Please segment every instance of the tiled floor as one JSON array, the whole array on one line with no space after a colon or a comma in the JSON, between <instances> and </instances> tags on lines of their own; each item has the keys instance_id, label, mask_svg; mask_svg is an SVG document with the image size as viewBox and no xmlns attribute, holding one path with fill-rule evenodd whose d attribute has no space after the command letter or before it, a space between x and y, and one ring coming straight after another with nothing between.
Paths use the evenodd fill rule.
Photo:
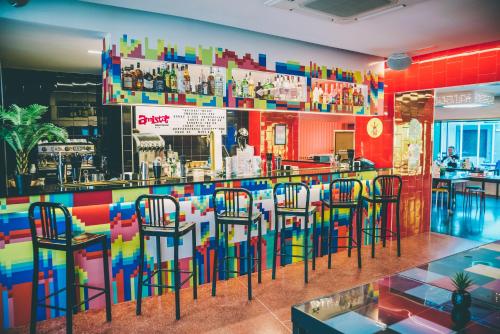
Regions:
<instances>
[{"instance_id":1,"label":"tiled floor","mask_svg":"<svg viewBox=\"0 0 500 334\"><path fill-rule=\"evenodd\" d=\"M210 297L210 285L204 285L200 287L197 301L193 301L190 289L183 290L181 298L181 320L176 321L174 314L174 300L172 292L160 297L147 298L143 303L143 315L135 317L135 302L130 302L113 305L113 321L106 324L103 310L85 312L75 315L74 328L76 333L187 333L191 334L204 332L211 333L291 333L290 313L291 305L358 285L438 259L480 245L478 241L460 239L441 234L429 233L403 239L402 258L397 258L395 250L395 242L390 242L386 249L377 249L377 256L374 260L369 257L369 247L363 248L363 268L358 271L355 251L352 258L348 258L346 251L333 256L333 269L327 270L327 257L320 258L317 263L317 271L311 272L309 285L303 284L303 267L301 263L278 269L277 280L271 281L271 271L264 271L262 285L254 284L254 301L248 302L246 298L246 277L236 278L218 283L217 297ZM38 323L38 333L63 333L65 328L64 317ZM27 333L27 328L16 328L8 333Z\"/></svg>"},{"instance_id":2,"label":"tiled floor","mask_svg":"<svg viewBox=\"0 0 500 334\"><path fill-rule=\"evenodd\" d=\"M473 208L464 212L463 205L463 196L458 193L456 207L451 213L443 206L436 206L434 201L433 203L431 223L431 231L459 237L486 242L500 240L500 200L493 197L487 197L484 211L478 209L474 203Z\"/></svg>"}]
</instances>

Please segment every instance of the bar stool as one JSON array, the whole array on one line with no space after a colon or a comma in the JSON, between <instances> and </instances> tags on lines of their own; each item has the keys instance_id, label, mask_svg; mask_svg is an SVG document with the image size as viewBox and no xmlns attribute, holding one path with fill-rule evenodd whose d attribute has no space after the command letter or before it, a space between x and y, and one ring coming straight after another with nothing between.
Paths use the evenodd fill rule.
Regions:
<instances>
[{"instance_id":1,"label":"bar stool","mask_svg":"<svg viewBox=\"0 0 500 334\"><path fill-rule=\"evenodd\" d=\"M106 320L111 322L111 303L107 240L105 235L98 234L84 233L77 235L73 235L72 226L72 218L66 207L62 204L46 202L35 202L29 206L29 219L33 246L34 264L32 288L30 333L36 333L36 315L37 307L42 307L66 311L66 333L72 333L72 327L73 313L76 313L78 307L104 294L106 305ZM48 249L65 252L66 256L66 287L50 294L42 300L38 300L39 262L39 249ZM102 248L104 288L75 283L74 252L95 244L100 244ZM46 304L45 300L58 294L66 289L66 308ZM77 305L75 293L75 287L100 291ZM59 220L61 213L64 218Z\"/></svg>"},{"instance_id":2,"label":"bar stool","mask_svg":"<svg viewBox=\"0 0 500 334\"><path fill-rule=\"evenodd\" d=\"M329 199L322 199L321 208L322 212L321 231L321 236L324 237L324 213L326 207L330 209L330 215L328 229L328 240L327 244L328 260L328 268L331 268L332 238L341 239L348 238L348 246L337 246L337 248L348 248L348 257L351 257L351 250L353 241L356 244L358 256L358 267L361 268L361 212L363 186L360 180L349 178L344 179L337 179L332 181L329 186ZM334 209L349 209L348 227L349 235L343 237L339 236L333 237L333 213ZM356 215L356 240L354 240L353 233L353 224L354 212Z\"/></svg>"},{"instance_id":3,"label":"bar stool","mask_svg":"<svg viewBox=\"0 0 500 334\"><path fill-rule=\"evenodd\" d=\"M253 199L252 195L248 190L241 188L221 188L215 190L212 197L213 202L215 221L215 251L212 284L212 296L216 296L217 273L221 271L225 272L224 278L227 280L229 272L238 274L238 271L229 269L229 259L247 260L248 294L248 300L252 300L252 282L251 275L255 266L254 261L257 261L258 279L258 283L261 283L262 261L262 235L261 212L253 212ZM247 243L246 256L229 256L229 225L238 225L246 227L247 233ZM219 251L220 227L223 227L224 232L225 250L223 258L224 262L224 270L218 269ZM257 249L258 255L254 260L251 250L251 236L252 228L257 221L258 232L258 242Z\"/></svg>"},{"instance_id":4,"label":"bar stool","mask_svg":"<svg viewBox=\"0 0 500 334\"><path fill-rule=\"evenodd\" d=\"M272 279L275 279L276 271L276 258L279 253L280 257L280 265L284 266L283 258L286 256L293 258L300 258L304 260L304 277L305 283L308 283L308 268L309 248L311 248L308 243L309 241L309 219L312 214L313 218L313 234L312 257L312 269L315 270L315 262L317 242L316 239L316 207L310 205L310 191L308 186L303 183L279 183L274 186L273 192L275 215L275 229L272 276ZM304 233L305 233L303 245L299 244L291 244L291 247L303 247L303 255L286 254L285 248L286 217L304 217L305 222ZM299 203L299 194L303 189L306 195L305 205L301 206ZM282 222L280 236L280 249L278 250L279 217L282 217ZM283 202L278 200L278 193L285 196Z\"/></svg>"},{"instance_id":5,"label":"bar stool","mask_svg":"<svg viewBox=\"0 0 500 334\"><path fill-rule=\"evenodd\" d=\"M476 207L480 207L483 211L485 208L485 191L479 186L474 185L470 185L465 187L463 209L466 213L467 209L471 210L472 208L472 197L475 197Z\"/></svg>"},{"instance_id":6,"label":"bar stool","mask_svg":"<svg viewBox=\"0 0 500 334\"><path fill-rule=\"evenodd\" d=\"M383 247L386 247L386 236L388 232L392 235L396 235L397 239L397 253L399 258L401 256L400 233L400 201L402 186L402 178L398 175L379 175L374 179L371 191L371 196L363 196L363 199L372 205L372 221L371 228L362 228L362 232L370 236L372 240L372 250L371 255L373 259L375 256L375 242L376 230L380 230ZM388 210L389 204L396 204L396 232L387 229L388 215ZM376 212L377 204L381 204L381 211L380 215L381 221L381 228L376 227L376 220L377 222Z\"/></svg>"},{"instance_id":7,"label":"bar stool","mask_svg":"<svg viewBox=\"0 0 500 334\"><path fill-rule=\"evenodd\" d=\"M141 315L142 295L142 286L148 286L157 287L160 295L162 294L164 288L170 288L174 289L175 297L175 305L176 319L180 320L180 290L183 284L193 277L193 298L197 300L197 285L198 281L196 255L196 230L194 222L179 222L180 208L177 199L169 195L141 195L136 199L135 206L139 229L140 250L139 267L139 271L137 283L137 292L136 314ZM180 239L190 231L192 235L192 245L193 271L184 271L179 269L179 249ZM144 241L146 237L156 237L157 268L143 280L144 267L145 245ZM161 238L173 238L174 244L174 269L162 269L160 239ZM169 285L163 284L162 279L162 272L174 272L174 285ZM156 274L158 279L158 284L147 283ZM180 273L189 274L181 283ZM144 207L144 216L142 213L141 208ZM173 222L170 216L174 215Z\"/></svg>"}]
</instances>

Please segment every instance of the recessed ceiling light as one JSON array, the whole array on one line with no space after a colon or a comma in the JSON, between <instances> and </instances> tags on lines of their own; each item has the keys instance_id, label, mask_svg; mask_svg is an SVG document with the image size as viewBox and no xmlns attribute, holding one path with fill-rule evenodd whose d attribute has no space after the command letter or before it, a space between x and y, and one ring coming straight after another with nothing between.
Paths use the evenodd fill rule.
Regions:
<instances>
[{"instance_id":1,"label":"recessed ceiling light","mask_svg":"<svg viewBox=\"0 0 500 334\"><path fill-rule=\"evenodd\" d=\"M88 50L88 53L91 54L97 54L101 55L102 53L102 51L96 50Z\"/></svg>"}]
</instances>

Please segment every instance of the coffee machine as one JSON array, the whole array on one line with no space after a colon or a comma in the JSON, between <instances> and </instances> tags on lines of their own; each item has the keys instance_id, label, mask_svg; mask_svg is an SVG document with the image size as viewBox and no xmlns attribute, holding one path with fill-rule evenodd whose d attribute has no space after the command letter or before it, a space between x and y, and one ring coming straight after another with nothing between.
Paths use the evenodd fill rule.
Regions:
<instances>
[{"instance_id":1,"label":"coffee machine","mask_svg":"<svg viewBox=\"0 0 500 334\"><path fill-rule=\"evenodd\" d=\"M85 139L68 139L66 143L57 143L45 141L39 142L37 151L38 155L38 173L48 182L57 180L60 183L65 183L70 179L74 182L80 182L84 171L88 174L95 172L96 169L94 161L95 155L95 148L94 144ZM75 161L78 161L78 166L72 166Z\"/></svg>"},{"instance_id":2,"label":"coffee machine","mask_svg":"<svg viewBox=\"0 0 500 334\"><path fill-rule=\"evenodd\" d=\"M144 176L148 174L151 175L153 174L153 164L157 159L157 157L164 158L165 143L163 139L160 135L155 134L141 133L133 133L134 149L134 171L139 172ZM149 167L148 168L148 172L144 171L145 166Z\"/></svg>"}]
</instances>

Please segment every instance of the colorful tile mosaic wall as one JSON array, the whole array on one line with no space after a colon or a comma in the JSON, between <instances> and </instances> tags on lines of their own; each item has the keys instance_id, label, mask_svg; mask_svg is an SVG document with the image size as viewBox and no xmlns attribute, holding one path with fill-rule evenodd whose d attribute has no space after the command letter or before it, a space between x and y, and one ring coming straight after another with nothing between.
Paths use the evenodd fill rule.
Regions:
<instances>
[{"instance_id":1,"label":"colorful tile mosaic wall","mask_svg":"<svg viewBox=\"0 0 500 334\"><path fill-rule=\"evenodd\" d=\"M369 72L363 73L359 71L353 72L338 68L329 69L312 63L308 66L291 61L285 62L276 62L274 69L268 69L265 55L260 53L255 61L249 53L240 58L234 51L220 48L185 47L183 56L179 53L180 49L177 45L166 44L164 40L160 39L153 46L146 37L143 45L140 40L130 39L124 34L120 39L119 45L112 45L111 50L106 50L103 54L102 60L103 70L103 104L149 104L192 105L210 107L222 107L267 110L310 111L335 112L329 105L312 108L310 102L300 102L258 99L254 98L237 98L232 96L232 78L231 73L233 68L261 71L267 71L273 73L304 76L307 80L308 97L311 92L311 77L363 84L369 86L369 108L359 107L352 112L356 115L367 115L381 113L383 109L383 78ZM121 58L129 58L155 60L223 67L227 68L227 92L226 97L206 96L191 94L178 94L122 90L121 85Z\"/></svg>"},{"instance_id":2,"label":"colorful tile mosaic wall","mask_svg":"<svg viewBox=\"0 0 500 334\"><path fill-rule=\"evenodd\" d=\"M10 328L28 323L33 260L31 241L27 212L30 202L37 201L60 202L67 206L72 214L75 230L105 234L109 240L112 270L112 301L116 303L136 299L139 237L134 208L134 200L143 193L171 194L180 199L181 219L196 222L198 270L201 284L210 282L213 261L214 235L214 226L211 196L216 187L243 187L252 191L256 208L263 214L264 268L270 268L272 263L272 250L274 231L272 188L275 183L286 181L301 181L310 185L312 203L318 205L322 196L328 196L328 184L333 178L350 176L362 179L367 190L371 180L380 172L389 173L390 169L377 172L366 172L273 178L267 178L216 183L188 184L78 193L70 193L24 197L0 198L0 292L1 328ZM43 251L40 260L41 272L39 290L39 296L47 295L65 285L65 261L63 255L53 251ZM94 286L103 284L100 271L102 260L100 251L91 247L76 253L78 280ZM244 229L236 227L231 231L230 252L243 252L247 247ZM180 253L182 267L188 269L191 265L191 240L189 236L182 241ZM347 235L346 212L337 212L335 217L336 234ZM162 240L164 267L171 267L173 254L171 240ZM147 273L155 267L155 244L153 239L147 243ZM299 244L303 235L300 228L301 222L293 221L288 232ZM60 311L40 309L38 311L38 320L64 315ZM104 299L98 298L83 306L82 309L104 307ZM408 235L421 232L418 226L403 227ZM64 297L62 293L58 298L51 298L51 304L64 305ZM231 263L242 275L245 271L245 264ZM370 207L364 206L365 225L369 222ZM156 294L156 288L144 289L144 296ZM78 294L85 297L89 291L82 288ZM250 246L255 250L257 239L253 238ZM173 278L170 274L165 278L170 284Z\"/></svg>"}]
</instances>

